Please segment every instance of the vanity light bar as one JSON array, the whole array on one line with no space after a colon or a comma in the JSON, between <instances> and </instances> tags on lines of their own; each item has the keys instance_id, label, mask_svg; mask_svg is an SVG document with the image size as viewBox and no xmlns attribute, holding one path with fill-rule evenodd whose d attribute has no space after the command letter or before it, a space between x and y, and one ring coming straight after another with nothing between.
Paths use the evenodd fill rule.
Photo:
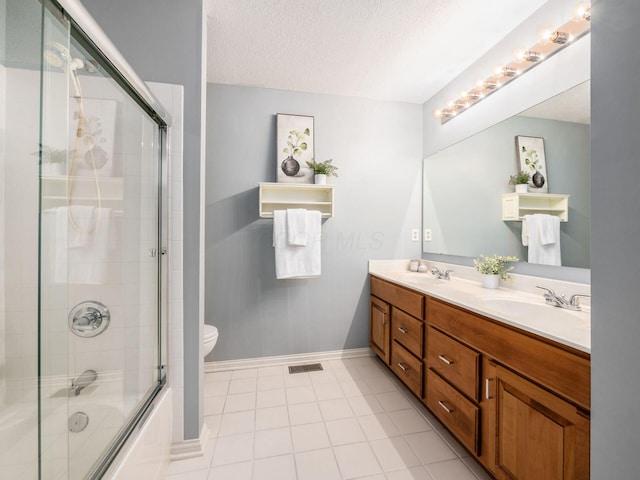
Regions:
<instances>
[{"instance_id":1,"label":"vanity light bar","mask_svg":"<svg viewBox=\"0 0 640 480\"><path fill-rule=\"evenodd\" d=\"M449 101L446 107L436 111L434 115L444 124L513 80L523 73L544 61L590 31L591 7L581 7L575 16L552 32L547 32L541 40L529 49L521 51L516 59L502 67L497 68L494 74L484 79L479 80L475 88L461 94L459 98Z\"/></svg>"}]
</instances>

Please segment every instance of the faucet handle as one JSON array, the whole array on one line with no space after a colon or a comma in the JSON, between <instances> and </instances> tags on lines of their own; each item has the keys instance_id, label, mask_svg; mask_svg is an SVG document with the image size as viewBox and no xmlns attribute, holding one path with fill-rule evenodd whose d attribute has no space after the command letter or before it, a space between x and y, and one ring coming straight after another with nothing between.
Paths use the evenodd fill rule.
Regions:
<instances>
[{"instance_id":1,"label":"faucet handle","mask_svg":"<svg viewBox=\"0 0 640 480\"><path fill-rule=\"evenodd\" d=\"M588 298L592 297L588 294L575 294L571 296L569 300L569 304L572 306L579 306L579 298L581 297Z\"/></svg>"},{"instance_id":2,"label":"faucet handle","mask_svg":"<svg viewBox=\"0 0 640 480\"><path fill-rule=\"evenodd\" d=\"M548 293L548 295L556 296L555 292L551 289L543 286L536 286L536 288L542 289L547 291L547 294L545 294L545 297Z\"/></svg>"},{"instance_id":3,"label":"faucet handle","mask_svg":"<svg viewBox=\"0 0 640 480\"><path fill-rule=\"evenodd\" d=\"M455 270L450 270L448 269L444 271L443 275L444 279L449 280L450 278L450 273L453 273L454 271Z\"/></svg>"}]
</instances>

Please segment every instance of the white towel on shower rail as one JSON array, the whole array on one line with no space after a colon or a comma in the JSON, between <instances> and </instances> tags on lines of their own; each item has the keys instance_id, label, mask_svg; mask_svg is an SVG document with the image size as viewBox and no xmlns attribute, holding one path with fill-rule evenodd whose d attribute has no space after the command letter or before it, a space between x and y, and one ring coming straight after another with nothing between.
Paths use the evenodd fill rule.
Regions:
<instances>
[{"instance_id":1,"label":"white towel on shower rail","mask_svg":"<svg viewBox=\"0 0 640 480\"><path fill-rule=\"evenodd\" d=\"M281 279L306 278L321 276L321 213L317 211L306 211L306 231L307 241L305 246L290 245L288 240L287 225L287 210L275 210L274 215L273 245L275 249L275 260L276 278Z\"/></svg>"}]
</instances>

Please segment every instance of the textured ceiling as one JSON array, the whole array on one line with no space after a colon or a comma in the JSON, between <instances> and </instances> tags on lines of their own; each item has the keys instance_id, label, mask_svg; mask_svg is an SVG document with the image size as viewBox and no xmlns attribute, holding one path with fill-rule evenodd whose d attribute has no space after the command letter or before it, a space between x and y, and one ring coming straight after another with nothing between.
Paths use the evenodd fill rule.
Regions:
<instances>
[{"instance_id":1,"label":"textured ceiling","mask_svg":"<svg viewBox=\"0 0 640 480\"><path fill-rule=\"evenodd\" d=\"M206 0L208 15L208 82L240 85L418 103L425 102L540 7L547 0Z\"/></svg>"}]
</instances>

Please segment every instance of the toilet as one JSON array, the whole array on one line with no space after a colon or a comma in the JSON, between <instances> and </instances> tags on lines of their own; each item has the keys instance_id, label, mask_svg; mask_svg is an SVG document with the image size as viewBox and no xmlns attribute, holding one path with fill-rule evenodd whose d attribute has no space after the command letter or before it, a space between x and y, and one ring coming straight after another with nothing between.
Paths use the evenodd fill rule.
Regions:
<instances>
[{"instance_id":1,"label":"toilet","mask_svg":"<svg viewBox=\"0 0 640 480\"><path fill-rule=\"evenodd\" d=\"M204 327L203 350L205 358L211 352L216 344L218 337L218 331L216 327L211 325L205 324Z\"/></svg>"}]
</instances>

